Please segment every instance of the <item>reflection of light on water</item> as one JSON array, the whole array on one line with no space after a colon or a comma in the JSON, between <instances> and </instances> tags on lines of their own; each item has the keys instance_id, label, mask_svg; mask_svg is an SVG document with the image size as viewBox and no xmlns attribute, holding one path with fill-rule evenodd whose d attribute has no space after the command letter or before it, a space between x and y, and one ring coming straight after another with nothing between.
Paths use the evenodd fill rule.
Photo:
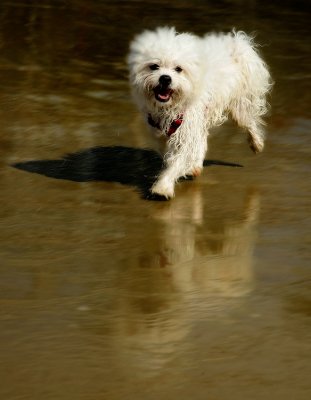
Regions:
<instances>
[{"instance_id":1,"label":"reflection of light on water","mask_svg":"<svg viewBox=\"0 0 311 400\"><path fill-rule=\"evenodd\" d=\"M114 91L99 90L93 91L87 91L86 90L85 95L91 98L101 100L106 100L121 99L126 96L124 96L124 92L122 91L118 91L114 90Z\"/></svg>"},{"instance_id":2,"label":"reflection of light on water","mask_svg":"<svg viewBox=\"0 0 311 400\"><path fill-rule=\"evenodd\" d=\"M42 103L47 103L52 105L56 105L66 103L70 103L70 100L64 96L52 94L39 95L37 94L29 94L25 96L25 98L35 102Z\"/></svg>"}]
</instances>

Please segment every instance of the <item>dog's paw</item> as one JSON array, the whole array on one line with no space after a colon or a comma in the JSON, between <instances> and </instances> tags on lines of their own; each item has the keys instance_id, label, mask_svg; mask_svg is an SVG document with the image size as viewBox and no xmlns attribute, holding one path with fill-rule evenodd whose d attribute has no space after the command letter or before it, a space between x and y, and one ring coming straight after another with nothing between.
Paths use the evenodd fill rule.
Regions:
<instances>
[{"instance_id":1,"label":"dog's paw","mask_svg":"<svg viewBox=\"0 0 311 400\"><path fill-rule=\"evenodd\" d=\"M194 177L197 177L201 175L203 169L201 168L203 167L194 167L189 171L188 171L187 175Z\"/></svg>"},{"instance_id":2,"label":"dog's paw","mask_svg":"<svg viewBox=\"0 0 311 400\"><path fill-rule=\"evenodd\" d=\"M155 183L151 189L151 195L155 197L156 198L163 197L167 199L168 200L174 197L174 184L171 183L166 180L160 180L156 182Z\"/></svg>"},{"instance_id":3,"label":"dog's paw","mask_svg":"<svg viewBox=\"0 0 311 400\"><path fill-rule=\"evenodd\" d=\"M188 170L186 174L178 179L178 181L189 180L193 180L197 177L200 176L203 170L203 168L201 167L192 167L192 168Z\"/></svg>"},{"instance_id":4,"label":"dog's paw","mask_svg":"<svg viewBox=\"0 0 311 400\"><path fill-rule=\"evenodd\" d=\"M262 152L264 147L264 143L263 140L252 137L254 136L249 135L248 138L248 142L251 149L255 154Z\"/></svg>"},{"instance_id":5,"label":"dog's paw","mask_svg":"<svg viewBox=\"0 0 311 400\"><path fill-rule=\"evenodd\" d=\"M153 193L152 194L151 189L144 197L146 200L162 202L165 201L163 202L170 200L170 199L162 195L156 194L157 193Z\"/></svg>"}]
</instances>

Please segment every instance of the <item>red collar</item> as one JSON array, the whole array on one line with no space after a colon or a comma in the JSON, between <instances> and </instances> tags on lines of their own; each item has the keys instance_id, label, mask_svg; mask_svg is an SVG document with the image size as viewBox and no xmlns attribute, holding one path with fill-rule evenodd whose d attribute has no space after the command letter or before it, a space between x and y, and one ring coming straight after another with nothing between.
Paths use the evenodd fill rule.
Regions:
<instances>
[{"instance_id":1,"label":"red collar","mask_svg":"<svg viewBox=\"0 0 311 400\"><path fill-rule=\"evenodd\" d=\"M177 132L176 131L183 122L183 114L179 114L176 119L173 120L170 125L167 131L166 130L166 134L169 138L173 133ZM151 114L148 114L148 122L151 126L160 130L161 130L161 127L159 122L155 122L152 117Z\"/></svg>"}]
</instances>

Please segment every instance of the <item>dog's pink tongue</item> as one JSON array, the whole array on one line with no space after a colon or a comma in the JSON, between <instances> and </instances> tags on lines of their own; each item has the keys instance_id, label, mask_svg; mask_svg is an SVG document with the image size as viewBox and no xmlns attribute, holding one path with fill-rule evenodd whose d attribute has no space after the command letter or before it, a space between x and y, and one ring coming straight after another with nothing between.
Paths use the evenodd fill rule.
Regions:
<instances>
[{"instance_id":1,"label":"dog's pink tongue","mask_svg":"<svg viewBox=\"0 0 311 400\"><path fill-rule=\"evenodd\" d=\"M158 96L161 100L168 100L170 96L170 92L169 92L165 94L163 94L159 93Z\"/></svg>"},{"instance_id":2,"label":"dog's pink tongue","mask_svg":"<svg viewBox=\"0 0 311 400\"><path fill-rule=\"evenodd\" d=\"M155 88L154 91L156 99L161 102L165 102L169 101L172 93L172 90L168 88L162 88L159 86Z\"/></svg>"}]
</instances>

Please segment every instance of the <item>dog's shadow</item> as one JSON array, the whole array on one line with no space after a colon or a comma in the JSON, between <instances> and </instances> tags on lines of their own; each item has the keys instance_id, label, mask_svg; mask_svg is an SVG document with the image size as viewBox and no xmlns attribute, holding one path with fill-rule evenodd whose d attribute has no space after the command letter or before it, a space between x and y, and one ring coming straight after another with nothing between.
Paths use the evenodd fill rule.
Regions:
<instances>
[{"instance_id":1,"label":"dog's shadow","mask_svg":"<svg viewBox=\"0 0 311 400\"><path fill-rule=\"evenodd\" d=\"M155 200L162 200L162 198L152 196L150 190L163 166L163 159L158 153L152 150L118 146L113 146L109 147L95 147L67 155L60 159L56 160L38 160L22 162L11 165L18 169L33 173L39 174L56 179L61 179L79 182L101 181L112 182L117 182L126 185L132 186L137 188L144 198ZM218 165L234 167L242 167L242 165L234 163L214 160L204 160L204 166Z\"/></svg>"}]
</instances>

